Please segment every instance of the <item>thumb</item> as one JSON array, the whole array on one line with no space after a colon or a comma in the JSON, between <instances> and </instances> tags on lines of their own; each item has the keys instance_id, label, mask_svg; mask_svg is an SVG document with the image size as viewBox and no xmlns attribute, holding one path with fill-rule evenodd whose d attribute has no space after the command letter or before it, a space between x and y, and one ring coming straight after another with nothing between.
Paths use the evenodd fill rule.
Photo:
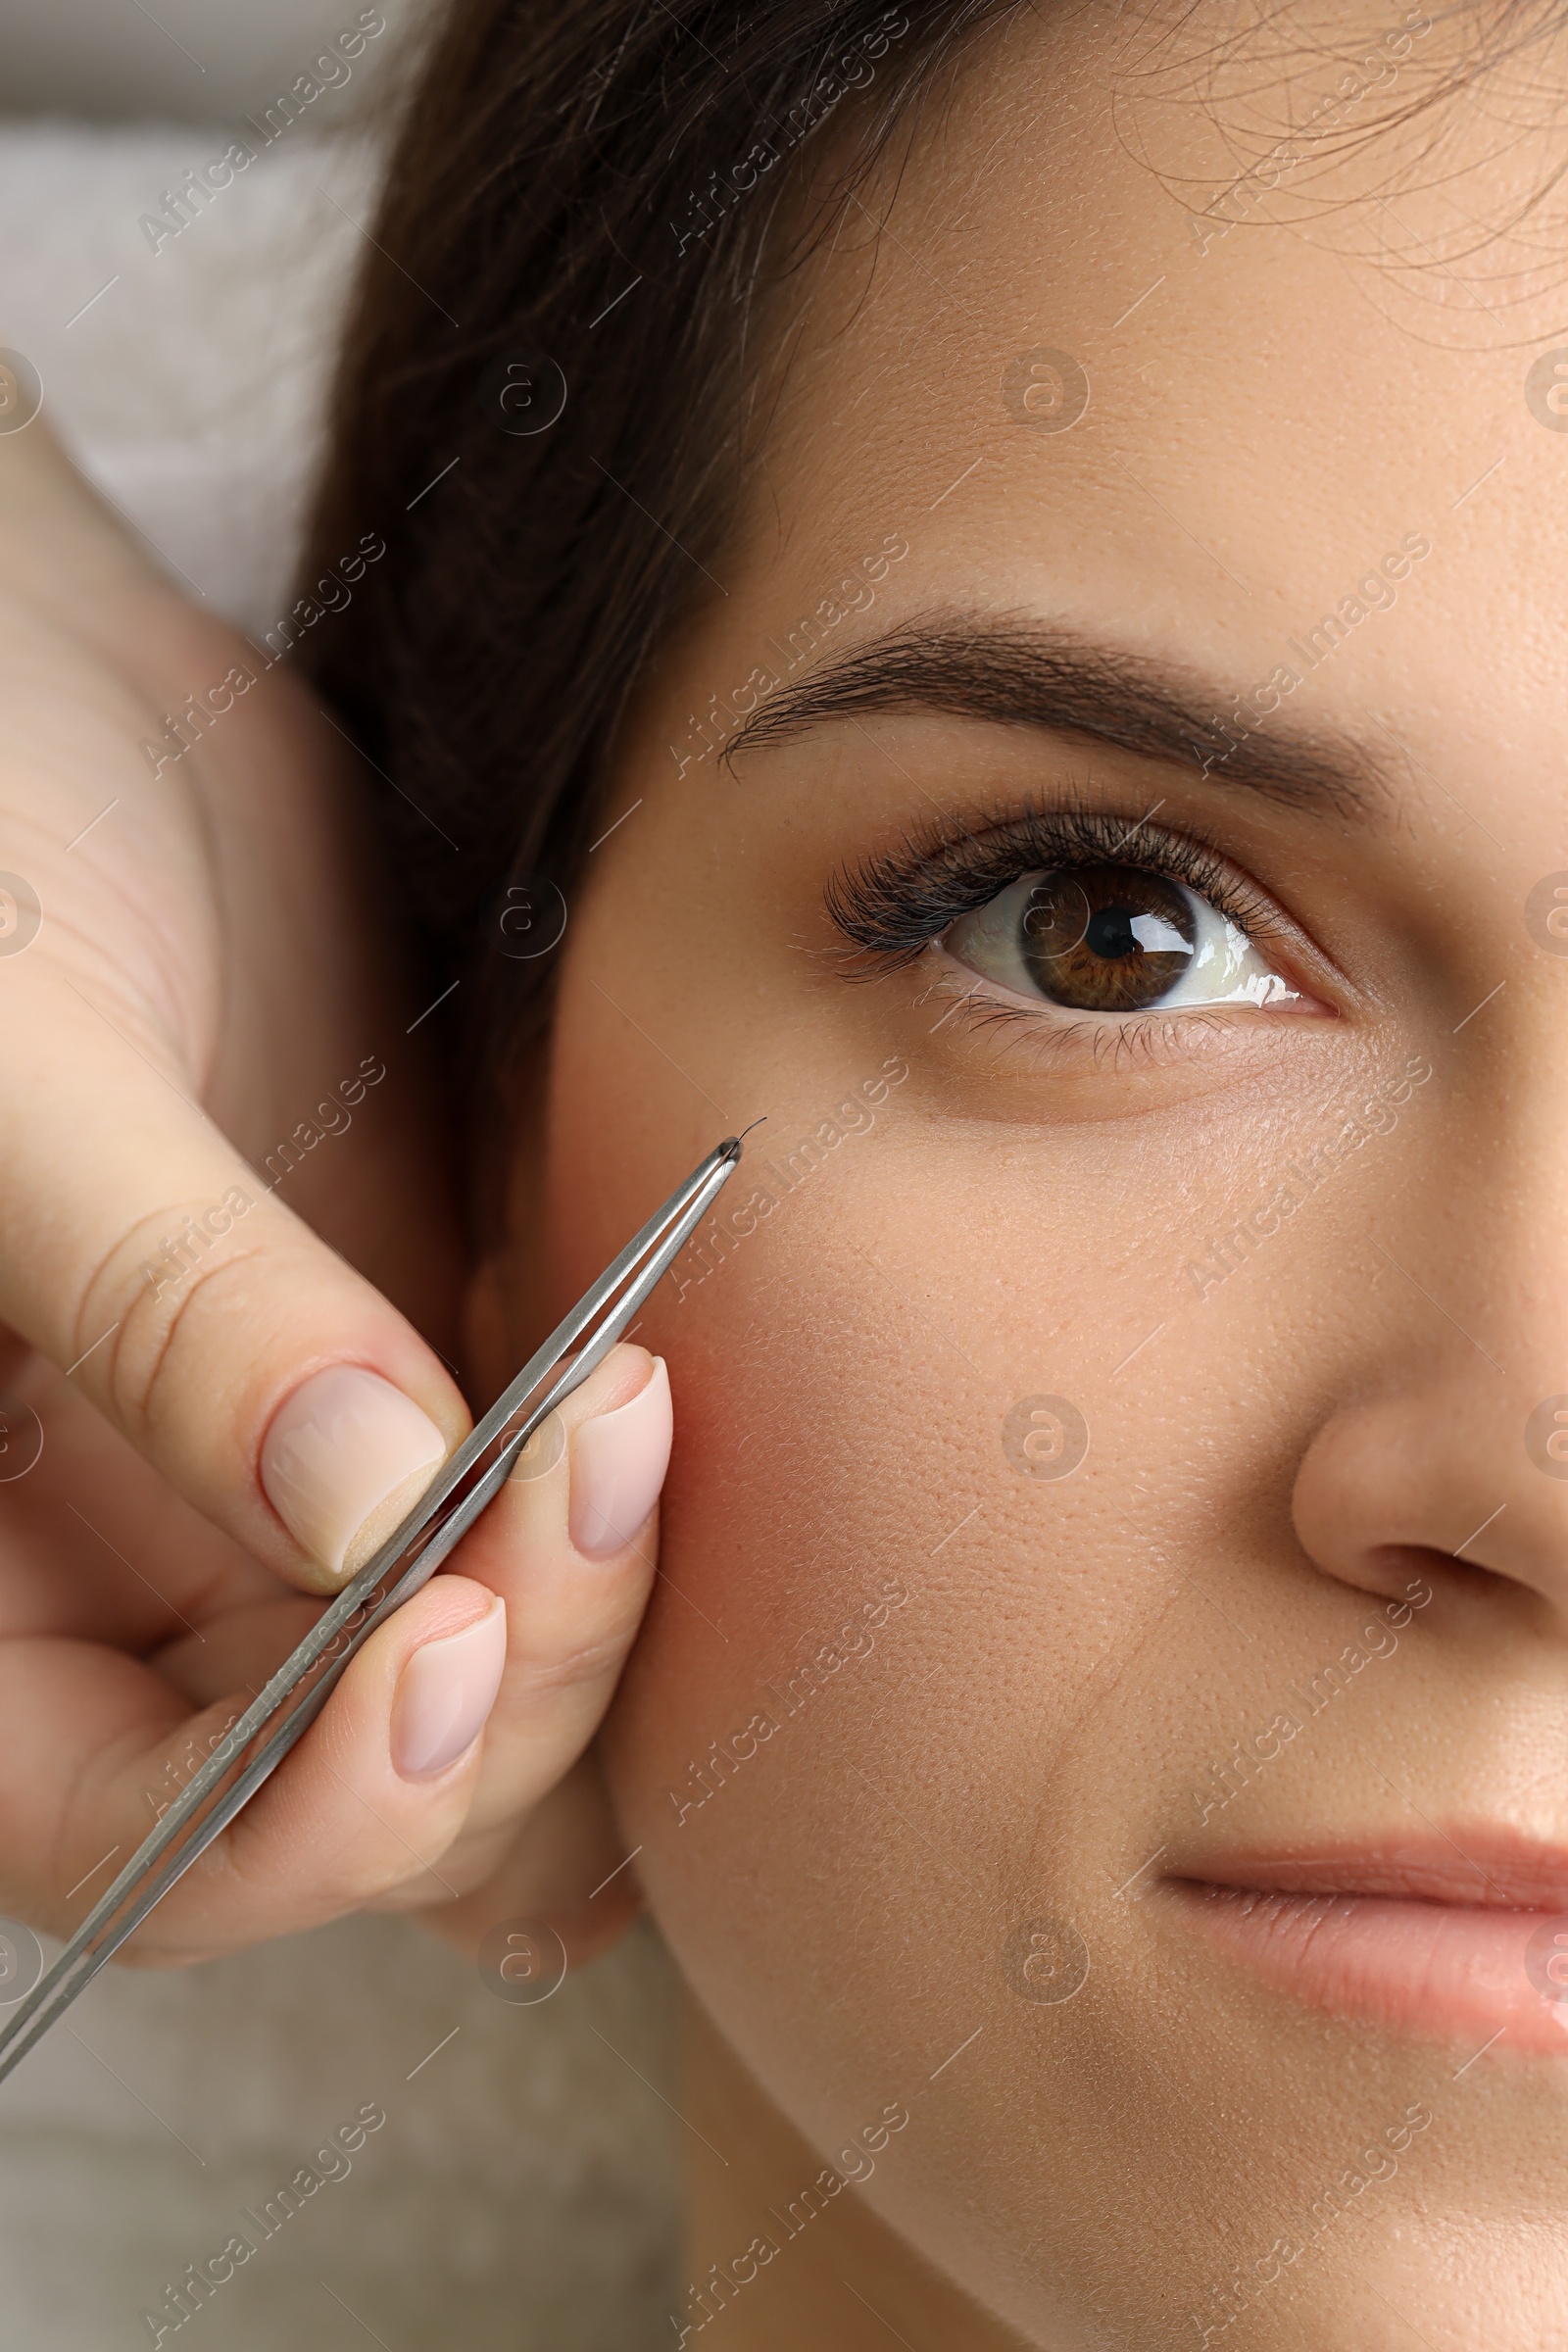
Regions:
<instances>
[{"instance_id":1,"label":"thumb","mask_svg":"<svg viewBox=\"0 0 1568 2352\"><path fill-rule=\"evenodd\" d=\"M51 974L24 975L25 956L0 966L0 1317L53 1360L172 1487L255 1556L305 1591L336 1592L395 1526L467 1429L469 1414L440 1360L393 1306L286 1209L190 1097L152 1038L145 1054L70 985Z\"/></svg>"}]
</instances>

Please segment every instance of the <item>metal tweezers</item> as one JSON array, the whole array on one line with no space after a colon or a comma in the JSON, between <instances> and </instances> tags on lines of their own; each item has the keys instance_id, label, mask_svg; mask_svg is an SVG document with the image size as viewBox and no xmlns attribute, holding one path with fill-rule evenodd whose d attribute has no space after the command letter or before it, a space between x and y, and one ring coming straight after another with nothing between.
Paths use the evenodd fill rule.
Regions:
<instances>
[{"instance_id":1,"label":"metal tweezers","mask_svg":"<svg viewBox=\"0 0 1568 2352\"><path fill-rule=\"evenodd\" d=\"M0 2080L21 2061L268 1779L318 1715L346 1667L368 1636L424 1584L506 1483L523 1448L551 1412L589 1376L619 1338L701 1222L741 1157L741 1138L722 1141L619 1254L528 1362L436 1476L413 1510L340 1593L224 1736L0 2032Z\"/></svg>"}]
</instances>

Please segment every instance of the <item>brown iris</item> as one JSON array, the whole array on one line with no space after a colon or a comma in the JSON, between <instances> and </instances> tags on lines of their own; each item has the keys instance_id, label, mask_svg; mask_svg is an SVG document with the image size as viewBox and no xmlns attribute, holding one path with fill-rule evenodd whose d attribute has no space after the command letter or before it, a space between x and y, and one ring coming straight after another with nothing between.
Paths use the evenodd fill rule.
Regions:
<instances>
[{"instance_id":1,"label":"brown iris","mask_svg":"<svg viewBox=\"0 0 1568 2352\"><path fill-rule=\"evenodd\" d=\"M1186 895L1159 874L1104 863L1042 875L1026 900L1019 926L1021 961L1042 994L1062 1006L1098 1012L1137 1011L1156 1004L1190 966L1198 930Z\"/></svg>"}]
</instances>

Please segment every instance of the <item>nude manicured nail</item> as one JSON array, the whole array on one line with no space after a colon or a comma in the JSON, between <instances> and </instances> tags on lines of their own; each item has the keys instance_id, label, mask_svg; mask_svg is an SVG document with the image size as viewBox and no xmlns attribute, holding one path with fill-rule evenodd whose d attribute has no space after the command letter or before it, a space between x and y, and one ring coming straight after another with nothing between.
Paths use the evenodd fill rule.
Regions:
<instances>
[{"instance_id":1,"label":"nude manicured nail","mask_svg":"<svg viewBox=\"0 0 1568 2352\"><path fill-rule=\"evenodd\" d=\"M261 1481L270 1502L308 1555L340 1582L359 1569L408 1511L447 1453L446 1442L434 1422L395 1386L362 1366L337 1365L310 1378L276 1411L261 1449Z\"/></svg>"},{"instance_id":2,"label":"nude manicured nail","mask_svg":"<svg viewBox=\"0 0 1568 2352\"><path fill-rule=\"evenodd\" d=\"M484 1726L496 1696L506 1659L506 1610L499 1596L485 1615L458 1633L427 1642L412 1654L400 1678L392 1712L391 1750L395 1769L403 1778L427 1778L444 1770L466 1752Z\"/></svg>"},{"instance_id":3,"label":"nude manicured nail","mask_svg":"<svg viewBox=\"0 0 1568 2352\"><path fill-rule=\"evenodd\" d=\"M626 1548L653 1507L664 1480L672 1435L672 1413L665 1361L655 1357L652 1375L643 1389L627 1402L581 1424L571 1437L569 1532L574 1548L590 1559L607 1559Z\"/></svg>"}]
</instances>

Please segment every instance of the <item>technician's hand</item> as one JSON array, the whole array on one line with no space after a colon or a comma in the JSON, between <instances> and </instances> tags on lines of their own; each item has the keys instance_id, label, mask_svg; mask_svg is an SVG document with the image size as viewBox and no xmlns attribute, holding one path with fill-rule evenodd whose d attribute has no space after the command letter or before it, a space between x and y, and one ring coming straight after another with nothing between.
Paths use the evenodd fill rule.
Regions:
<instances>
[{"instance_id":1,"label":"technician's hand","mask_svg":"<svg viewBox=\"0 0 1568 2352\"><path fill-rule=\"evenodd\" d=\"M304 1929L362 1906L414 1909L466 1949L502 1919L549 1918L576 1963L619 1935L639 1901L592 1763L573 1773L604 1714L645 1607L654 1573L657 1500L671 1443L670 1395L662 1362L623 1344L542 1429L514 1476L436 1578L370 1638L293 1754L139 1930L122 1956L145 1965L177 1965ZM74 1925L319 1609L239 1555L192 1548L187 1560L165 1561L166 1589L184 1623L158 1628L152 1648L124 1638L131 1620L154 1620L128 1557L111 1556L81 1594L57 1578L24 1576L26 1627L0 1641L0 1758L14 1911L59 1933Z\"/></svg>"},{"instance_id":2,"label":"technician's hand","mask_svg":"<svg viewBox=\"0 0 1568 2352\"><path fill-rule=\"evenodd\" d=\"M416 1140L441 1132L416 1053L425 1039L376 945L377 885L343 742L288 673L172 592L58 457L39 420L0 439L0 1907L58 1934L76 1924L225 1723L319 1610L300 1593L335 1591L414 1499L469 1422L451 1373L391 1298L451 1352L460 1278L439 1164ZM272 1785L139 1935L131 1956L157 1961L224 1950L371 1901L450 1902L446 1885L471 1886L587 1740L644 1598L651 1540L591 1570L569 1538L566 1462L510 1491L442 1577L377 1635ZM650 1360L622 1349L567 1411L572 1424L637 1386ZM646 1470L668 1420L661 1373L655 1399L626 1406ZM479 1732L503 1665L504 1608L527 1593L488 1752ZM570 1481L593 1524L597 1452L582 1438ZM193 694L209 714L181 756L168 723ZM600 1813L575 1838L587 1870L612 1839Z\"/></svg>"},{"instance_id":3,"label":"technician's hand","mask_svg":"<svg viewBox=\"0 0 1568 2352\"><path fill-rule=\"evenodd\" d=\"M322 1717L290 1759L291 1779L262 1790L221 1842L206 1884L178 1888L137 1940L182 1957L301 1928L352 1907L418 1909L426 1924L468 1950L502 1920L548 1919L575 1965L616 1938L641 1901L588 1746L609 1705L656 1575L657 1505L672 1439L666 1368L640 1347L621 1345L537 1435L516 1472L438 1576L365 1645ZM252 1653L253 1630L240 1610L203 1645L188 1639L162 1665L197 1700L223 1688ZM231 1700L202 1719L209 1738L225 1722ZM313 1613L296 1602L298 1638Z\"/></svg>"}]
</instances>

